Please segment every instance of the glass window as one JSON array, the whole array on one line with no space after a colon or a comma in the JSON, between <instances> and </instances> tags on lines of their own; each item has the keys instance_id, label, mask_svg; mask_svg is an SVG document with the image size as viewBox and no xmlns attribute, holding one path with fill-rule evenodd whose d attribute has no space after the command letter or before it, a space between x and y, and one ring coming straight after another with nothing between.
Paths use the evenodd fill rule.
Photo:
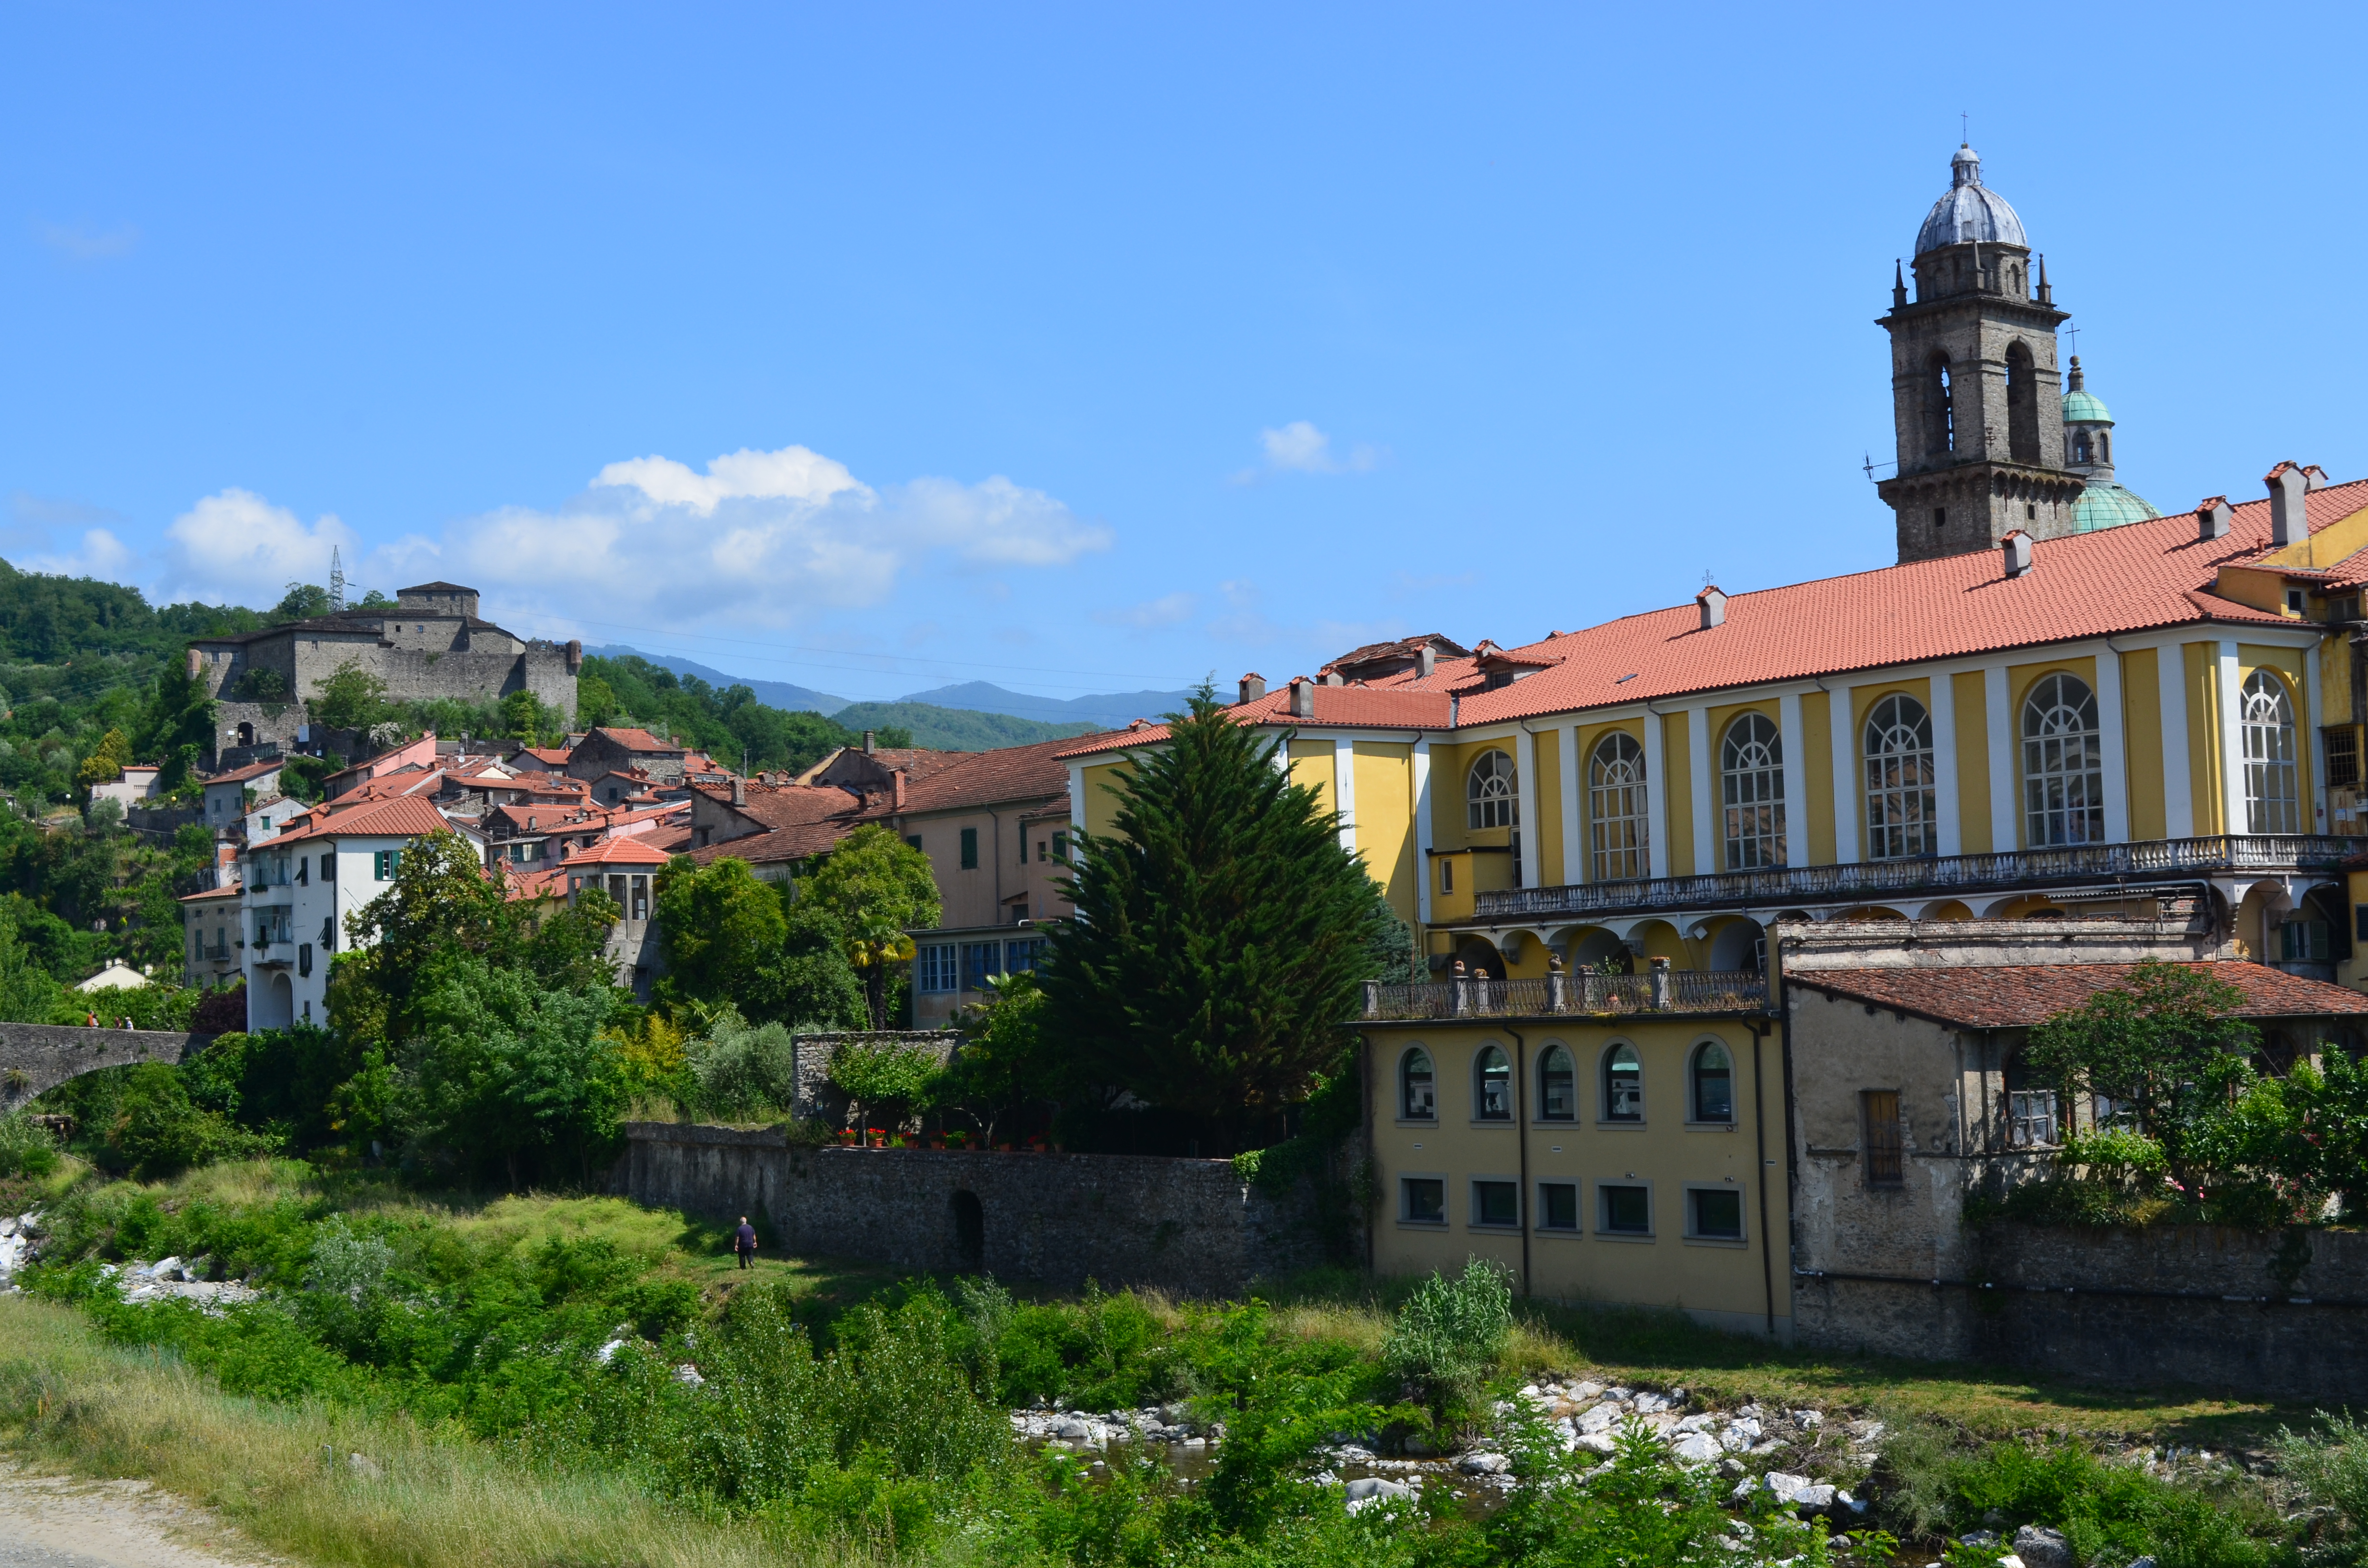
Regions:
<instances>
[{"instance_id":1,"label":"glass window","mask_svg":"<svg viewBox=\"0 0 2368 1568\"><path fill-rule=\"evenodd\" d=\"M1468 826L1474 830L1519 825L1517 773L1512 758L1503 751L1492 750L1483 753L1472 767L1467 783Z\"/></svg>"},{"instance_id":2,"label":"glass window","mask_svg":"<svg viewBox=\"0 0 2368 1568\"><path fill-rule=\"evenodd\" d=\"M1473 1225L1513 1227L1519 1224L1518 1184L1511 1181L1489 1180L1474 1180L1473 1185Z\"/></svg>"},{"instance_id":3,"label":"glass window","mask_svg":"<svg viewBox=\"0 0 2368 1568\"><path fill-rule=\"evenodd\" d=\"M1407 1177L1401 1181L1405 1220L1419 1223L1444 1223L1444 1181L1439 1178Z\"/></svg>"},{"instance_id":4,"label":"glass window","mask_svg":"<svg viewBox=\"0 0 2368 1568\"><path fill-rule=\"evenodd\" d=\"M1762 714L1746 714L1728 728L1721 753L1721 782L1726 869L1747 869L1786 865L1782 743L1777 727Z\"/></svg>"},{"instance_id":5,"label":"glass window","mask_svg":"<svg viewBox=\"0 0 2368 1568\"><path fill-rule=\"evenodd\" d=\"M951 993L958 987L958 949L952 944L932 944L920 947L916 955L916 983L921 992L931 994Z\"/></svg>"},{"instance_id":6,"label":"glass window","mask_svg":"<svg viewBox=\"0 0 2368 1568\"><path fill-rule=\"evenodd\" d=\"M1407 1119L1431 1119L1436 1118L1435 1076L1432 1061L1427 1052L1418 1048L1406 1051L1400 1065L1400 1116Z\"/></svg>"},{"instance_id":7,"label":"glass window","mask_svg":"<svg viewBox=\"0 0 2368 1568\"><path fill-rule=\"evenodd\" d=\"M1696 1238L1716 1240L1741 1240L1744 1235L1742 1197L1739 1188L1696 1188L1688 1192L1689 1234Z\"/></svg>"},{"instance_id":8,"label":"glass window","mask_svg":"<svg viewBox=\"0 0 2368 1568\"><path fill-rule=\"evenodd\" d=\"M2009 1090L2009 1145L2019 1148L2055 1146L2059 1141L2057 1131L2057 1096L2051 1090Z\"/></svg>"},{"instance_id":9,"label":"glass window","mask_svg":"<svg viewBox=\"0 0 2368 1568\"><path fill-rule=\"evenodd\" d=\"M1712 1042L1700 1046L1694 1054L1692 1073L1692 1119L1699 1122L1735 1122L1732 1056L1722 1043Z\"/></svg>"},{"instance_id":10,"label":"glass window","mask_svg":"<svg viewBox=\"0 0 2368 1568\"><path fill-rule=\"evenodd\" d=\"M1643 1119L1643 1101L1640 1057L1632 1046L1622 1044L1612 1048L1604 1058L1603 1119L1617 1121L1634 1121Z\"/></svg>"},{"instance_id":11,"label":"glass window","mask_svg":"<svg viewBox=\"0 0 2368 1568\"><path fill-rule=\"evenodd\" d=\"M1595 747L1589 765L1589 821L1594 880L1600 881L1639 879L1646 875L1649 854L1648 796L1644 754L1637 741L1623 732L1614 732Z\"/></svg>"},{"instance_id":12,"label":"glass window","mask_svg":"<svg viewBox=\"0 0 2368 1568\"><path fill-rule=\"evenodd\" d=\"M1053 834L1052 841L1052 850L1053 859L1056 862L1066 863L1069 858L1069 836L1066 832Z\"/></svg>"},{"instance_id":13,"label":"glass window","mask_svg":"<svg viewBox=\"0 0 2368 1568\"><path fill-rule=\"evenodd\" d=\"M1569 1052L1559 1045L1548 1047L1539 1059L1539 1119L1561 1121L1575 1120L1577 1114L1574 1063Z\"/></svg>"},{"instance_id":14,"label":"glass window","mask_svg":"<svg viewBox=\"0 0 2368 1568\"><path fill-rule=\"evenodd\" d=\"M996 941L962 944L962 990L983 992L986 990L988 979L998 973L1001 955L1001 943Z\"/></svg>"},{"instance_id":15,"label":"glass window","mask_svg":"<svg viewBox=\"0 0 2368 1568\"><path fill-rule=\"evenodd\" d=\"M1500 1048L1492 1045L1483 1048L1475 1061L1475 1115L1478 1119L1510 1120L1512 1114L1511 1075L1509 1060Z\"/></svg>"},{"instance_id":16,"label":"glass window","mask_svg":"<svg viewBox=\"0 0 2368 1568\"><path fill-rule=\"evenodd\" d=\"M2242 737L2247 822L2245 831L2251 834L2289 835L2301 833L2293 710L2283 682L2271 671L2258 669L2243 687Z\"/></svg>"},{"instance_id":17,"label":"glass window","mask_svg":"<svg viewBox=\"0 0 2368 1568\"><path fill-rule=\"evenodd\" d=\"M1864 1176L1869 1186L1894 1187L1904 1184L1904 1131L1901 1122L1897 1091L1864 1090L1861 1093L1864 1131Z\"/></svg>"},{"instance_id":18,"label":"glass window","mask_svg":"<svg viewBox=\"0 0 2368 1568\"><path fill-rule=\"evenodd\" d=\"M905 841L912 849L920 850L924 847L921 835L916 834L905 835Z\"/></svg>"},{"instance_id":19,"label":"glass window","mask_svg":"<svg viewBox=\"0 0 2368 1568\"><path fill-rule=\"evenodd\" d=\"M1647 1235L1651 1233L1649 1188L1640 1186L1600 1184L1600 1210L1598 1230L1602 1234Z\"/></svg>"},{"instance_id":20,"label":"glass window","mask_svg":"<svg viewBox=\"0 0 2368 1568\"><path fill-rule=\"evenodd\" d=\"M1867 858L1876 860L1919 858L1936 853L1933 744L1930 716L1922 704L1907 695L1896 693L1881 699L1871 711L1864 734L1868 840Z\"/></svg>"},{"instance_id":21,"label":"glass window","mask_svg":"<svg viewBox=\"0 0 2368 1568\"><path fill-rule=\"evenodd\" d=\"M2086 683L2061 672L2043 678L2033 688L2024 706L2022 731L2027 843L2032 847L2103 842L2104 827L2101 744L2097 701Z\"/></svg>"},{"instance_id":22,"label":"glass window","mask_svg":"<svg viewBox=\"0 0 2368 1568\"><path fill-rule=\"evenodd\" d=\"M1578 1190L1575 1183L1542 1183L1539 1189L1540 1206L1539 1229L1546 1231L1577 1232L1579 1228L1578 1209Z\"/></svg>"},{"instance_id":23,"label":"glass window","mask_svg":"<svg viewBox=\"0 0 2368 1568\"><path fill-rule=\"evenodd\" d=\"M1031 972L1041 959L1043 941L1041 937L1008 941L1005 945L1005 972L1009 973Z\"/></svg>"},{"instance_id":24,"label":"glass window","mask_svg":"<svg viewBox=\"0 0 2368 1568\"><path fill-rule=\"evenodd\" d=\"M960 869L978 869L978 830L974 827L965 827L960 830Z\"/></svg>"}]
</instances>

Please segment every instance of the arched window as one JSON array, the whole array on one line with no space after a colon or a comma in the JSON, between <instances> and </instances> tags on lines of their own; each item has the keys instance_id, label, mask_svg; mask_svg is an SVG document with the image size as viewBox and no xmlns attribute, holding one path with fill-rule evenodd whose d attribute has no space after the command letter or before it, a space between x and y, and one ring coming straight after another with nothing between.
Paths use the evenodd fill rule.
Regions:
<instances>
[{"instance_id":1,"label":"arched window","mask_svg":"<svg viewBox=\"0 0 2368 1568\"><path fill-rule=\"evenodd\" d=\"M1640 1057L1633 1047L1624 1043L1613 1046L1603 1057L1602 1119L1609 1121L1641 1121L1645 1113Z\"/></svg>"},{"instance_id":2,"label":"arched window","mask_svg":"<svg viewBox=\"0 0 2368 1568\"><path fill-rule=\"evenodd\" d=\"M1558 1045L1551 1045L1541 1054L1538 1070L1539 1076L1538 1119L1558 1121L1575 1121L1577 1114L1575 1066L1569 1051Z\"/></svg>"},{"instance_id":3,"label":"arched window","mask_svg":"<svg viewBox=\"0 0 2368 1568\"><path fill-rule=\"evenodd\" d=\"M1635 740L1622 731L1606 735L1592 753L1589 775L1589 813L1594 881L1602 881L1637 879L1646 875L1649 846L1647 790L1644 753Z\"/></svg>"},{"instance_id":4,"label":"arched window","mask_svg":"<svg viewBox=\"0 0 2368 1568\"><path fill-rule=\"evenodd\" d=\"M1726 868L1738 870L1786 865L1782 743L1777 727L1763 715L1749 712L1728 727L1721 752L1721 779Z\"/></svg>"},{"instance_id":5,"label":"arched window","mask_svg":"<svg viewBox=\"0 0 2368 1568\"><path fill-rule=\"evenodd\" d=\"M1477 829L1518 826L1518 782L1514 760L1502 750L1488 750L1478 758L1471 769L1467 781L1468 827Z\"/></svg>"},{"instance_id":6,"label":"arched window","mask_svg":"<svg viewBox=\"0 0 2368 1568\"><path fill-rule=\"evenodd\" d=\"M1406 1119L1425 1120L1436 1119L1435 1074L1432 1059L1425 1050L1415 1048L1405 1052L1400 1062L1400 1116Z\"/></svg>"},{"instance_id":7,"label":"arched window","mask_svg":"<svg viewBox=\"0 0 2368 1568\"><path fill-rule=\"evenodd\" d=\"M2301 832L2293 709L2282 681L2268 669L2259 669L2244 684L2242 702L2242 740L2248 834L2294 835Z\"/></svg>"},{"instance_id":8,"label":"arched window","mask_svg":"<svg viewBox=\"0 0 2368 1568\"><path fill-rule=\"evenodd\" d=\"M1474 1064L1474 1093L1475 1120L1510 1120L1512 1117L1512 1080L1509 1061L1501 1048L1491 1045L1483 1048L1476 1057Z\"/></svg>"},{"instance_id":9,"label":"arched window","mask_svg":"<svg viewBox=\"0 0 2368 1568\"><path fill-rule=\"evenodd\" d=\"M2047 676L2036 684L2024 704L2022 725L2027 844L2032 847L2101 842L2104 838L2103 788L2098 706L2090 687L2075 676L2062 673Z\"/></svg>"},{"instance_id":10,"label":"arched window","mask_svg":"<svg viewBox=\"0 0 2368 1568\"><path fill-rule=\"evenodd\" d=\"M2032 354L2025 345L2020 342L2009 345L2006 355L2009 453L2012 461L2036 464L2040 459L2040 429L2035 368Z\"/></svg>"},{"instance_id":11,"label":"arched window","mask_svg":"<svg viewBox=\"0 0 2368 1568\"><path fill-rule=\"evenodd\" d=\"M1691 1118L1695 1122L1735 1122L1732 1057L1724 1045L1714 1041L1702 1044L1694 1052L1691 1073Z\"/></svg>"},{"instance_id":12,"label":"arched window","mask_svg":"<svg viewBox=\"0 0 2368 1568\"><path fill-rule=\"evenodd\" d=\"M2074 440L2073 460L2076 463L2086 464L2092 461L2090 439L2088 432L2083 431L2077 433Z\"/></svg>"},{"instance_id":13,"label":"arched window","mask_svg":"<svg viewBox=\"0 0 2368 1568\"><path fill-rule=\"evenodd\" d=\"M1868 840L1867 858L1876 860L1918 858L1937 852L1931 722L1923 705L1909 696L1895 693L1879 700L1871 712L1864 734Z\"/></svg>"},{"instance_id":14,"label":"arched window","mask_svg":"<svg viewBox=\"0 0 2368 1568\"><path fill-rule=\"evenodd\" d=\"M1952 399L1953 385L1949 360L1945 355L1936 353L1928 363L1927 390L1928 450L1930 455L1943 456L1955 451Z\"/></svg>"},{"instance_id":15,"label":"arched window","mask_svg":"<svg viewBox=\"0 0 2368 1568\"><path fill-rule=\"evenodd\" d=\"M2099 461L2111 462L2110 447L2110 432L2100 431L2097 436Z\"/></svg>"}]
</instances>

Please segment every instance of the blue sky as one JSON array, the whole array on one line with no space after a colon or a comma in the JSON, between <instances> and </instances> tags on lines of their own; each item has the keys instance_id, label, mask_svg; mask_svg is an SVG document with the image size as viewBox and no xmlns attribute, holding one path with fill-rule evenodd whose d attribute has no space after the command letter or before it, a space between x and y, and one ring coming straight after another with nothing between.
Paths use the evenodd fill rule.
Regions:
<instances>
[{"instance_id":1,"label":"blue sky","mask_svg":"<svg viewBox=\"0 0 2368 1568\"><path fill-rule=\"evenodd\" d=\"M1422 630L1511 642L1689 597L1710 571L1730 593L1888 562L1892 524L1859 467L1892 442L1884 334L1891 265L1944 186L1963 110L1992 185L2019 208L2119 426L2119 477L2167 510L2251 494L2281 458L2362 474L2361 131L2338 72L2362 47L2360 11L2237 8L1702 7L127 7L11 5L0 18L0 552L21 566L93 572L172 597L267 603L339 545L357 585L462 579L514 630L634 644L865 699L972 677L1054 695L1304 671L1360 640Z\"/></svg>"}]
</instances>

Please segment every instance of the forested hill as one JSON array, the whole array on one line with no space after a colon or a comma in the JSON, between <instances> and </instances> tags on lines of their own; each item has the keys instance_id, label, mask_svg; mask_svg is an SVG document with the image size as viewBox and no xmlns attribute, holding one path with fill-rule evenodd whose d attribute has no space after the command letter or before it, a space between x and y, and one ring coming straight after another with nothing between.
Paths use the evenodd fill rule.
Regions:
<instances>
[{"instance_id":1,"label":"forested hill","mask_svg":"<svg viewBox=\"0 0 2368 1568\"><path fill-rule=\"evenodd\" d=\"M0 560L0 664L63 666L97 656L149 663L177 657L189 638L252 630L268 623L269 617L248 608L187 603L154 608L137 589L97 580L25 573Z\"/></svg>"},{"instance_id":2,"label":"forested hill","mask_svg":"<svg viewBox=\"0 0 2368 1568\"><path fill-rule=\"evenodd\" d=\"M637 655L612 657L586 655L579 678L576 726L631 725L677 736L703 750L720 763L736 770L803 769L839 746L855 744L860 735L830 718L811 711L788 711L761 703L746 684L719 688L697 676L679 675ZM910 733L878 727L880 744L903 747L915 744Z\"/></svg>"}]
</instances>

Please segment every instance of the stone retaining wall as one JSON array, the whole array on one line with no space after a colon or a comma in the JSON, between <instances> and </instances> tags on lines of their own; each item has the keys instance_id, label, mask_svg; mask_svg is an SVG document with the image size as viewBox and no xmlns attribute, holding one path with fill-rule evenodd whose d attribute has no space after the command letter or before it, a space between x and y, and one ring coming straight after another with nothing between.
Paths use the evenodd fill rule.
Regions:
<instances>
[{"instance_id":1,"label":"stone retaining wall","mask_svg":"<svg viewBox=\"0 0 2368 1568\"><path fill-rule=\"evenodd\" d=\"M1239 1296L1253 1280L1315 1266L1326 1260L1312 1188L1273 1200L1236 1179L1227 1160L793 1146L780 1131L640 1121L627 1124L628 1147L614 1184L636 1201L729 1220L742 1213L763 1217L777 1249L796 1255L860 1258L918 1270L977 1272L1075 1290L1090 1278L1109 1289L1137 1285L1190 1296Z\"/></svg>"},{"instance_id":2,"label":"stone retaining wall","mask_svg":"<svg viewBox=\"0 0 2368 1568\"><path fill-rule=\"evenodd\" d=\"M2078 1381L2131 1384L2190 1384L2335 1405L2368 1403L2368 1232L2257 1233L2206 1226L2083 1229L1997 1222L1978 1231L1964 1278L1925 1281L1806 1275L1794 1280L1794 1322L1801 1344L2005 1364Z\"/></svg>"}]
</instances>

